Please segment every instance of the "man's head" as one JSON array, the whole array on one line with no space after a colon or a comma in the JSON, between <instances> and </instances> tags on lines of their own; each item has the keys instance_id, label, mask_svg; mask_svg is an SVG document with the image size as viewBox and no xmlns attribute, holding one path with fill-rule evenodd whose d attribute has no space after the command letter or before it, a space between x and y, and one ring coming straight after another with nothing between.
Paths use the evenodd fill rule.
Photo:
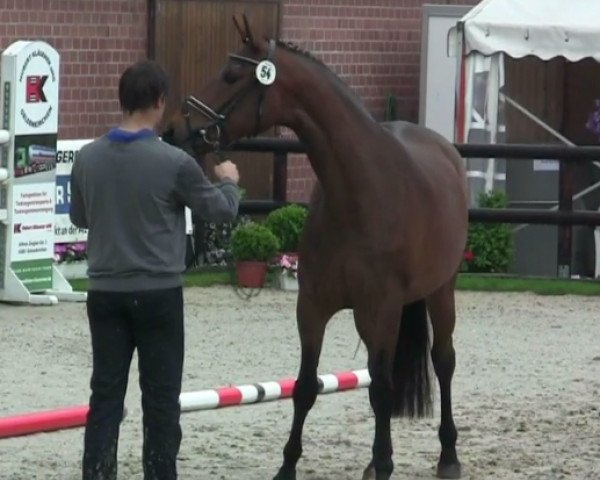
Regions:
<instances>
[{"instance_id":1,"label":"man's head","mask_svg":"<svg viewBox=\"0 0 600 480\"><path fill-rule=\"evenodd\" d=\"M166 97L168 93L168 76L160 66L154 61L141 61L127 68L120 78L119 87L119 99L122 110L129 115L136 113L152 114L157 117L156 122L160 121L165 107Z\"/></svg>"}]
</instances>

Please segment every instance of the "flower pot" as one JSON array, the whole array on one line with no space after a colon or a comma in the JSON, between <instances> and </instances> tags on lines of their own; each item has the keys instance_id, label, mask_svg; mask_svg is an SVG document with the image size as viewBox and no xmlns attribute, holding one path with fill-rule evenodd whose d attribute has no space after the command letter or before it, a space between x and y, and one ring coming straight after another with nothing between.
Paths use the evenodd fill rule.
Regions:
<instances>
[{"instance_id":1,"label":"flower pot","mask_svg":"<svg viewBox=\"0 0 600 480\"><path fill-rule=\"evenodd\" d=\"M281 290L292 291L298 291L299 289L298 280L288 272L284 271L280 271L278 275L278 285Z\"/></svg>"},{"instance_id":2,"label":"flower pot","mask_svg":"<svg viewBox=\"0 0 600 480\"><path fill-rule=\"evenodd\" d=\"M64 262L56 265L56 267L66 279L82 279L87 278L87 261L83 260L85 261L69 262L70 263Z\"/></svg>"},{"instance_id":3,"label":"flower pot","mask_svg":"<svg viewBox=\"0 0 600 480\"><path fill-rule=\"evenodd\" d=\"M238 284L243 287L254 288L260 288L264 285L266 277L268 266L267 262L249 261L238 261L236 264L236 269Z\"/></svg>"}]
</instances>

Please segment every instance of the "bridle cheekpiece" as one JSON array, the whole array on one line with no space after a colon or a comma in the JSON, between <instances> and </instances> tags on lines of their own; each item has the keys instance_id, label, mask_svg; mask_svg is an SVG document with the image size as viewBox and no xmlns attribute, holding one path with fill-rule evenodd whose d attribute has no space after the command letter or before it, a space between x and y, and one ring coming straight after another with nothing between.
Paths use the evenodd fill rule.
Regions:
<instances>
[{"instance_id":1,"label":"bridle cheekpiece","mask_svg":"<svg viewBox=\"0 0 600 480\"><path fill-rule=\"evenodd\" d=\"M253 79L222 105L218 111L193 96L188 96L183 100L182 113L185 119L188 132L187 142L193 143L199 140L212 147L214 152L219 153L223 147L223 138L226 131L226 123L228 118L242 100L257 87L259 88L259 98L254 136L258 135L264 110L265 92L274 83L276 76L276 68L272 60L276 46L275 40L270 39L267 57L260 61L252 58L230 53L229 58L238 62L255 66L255 74ZM196 130L191 127L191 111L198 112L212 122Z\"/></svg>"}]
</instances>

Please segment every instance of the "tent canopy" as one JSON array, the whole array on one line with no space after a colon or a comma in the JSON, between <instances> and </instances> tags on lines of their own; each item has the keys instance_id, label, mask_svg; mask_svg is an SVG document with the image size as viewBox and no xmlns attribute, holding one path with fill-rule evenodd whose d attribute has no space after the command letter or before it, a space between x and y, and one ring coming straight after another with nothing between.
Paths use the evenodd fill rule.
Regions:
<instances>
[{"instance_id":1,"label":"tent canopy","mask_svg":"<svg viewBox=\"0 0 600 480\"><path fill-rule=\"evenodd\" d=\"M590 57L600 62L600 0L484 0L461 19L463 33L465 54L475 51L487 56L502 52L517 59L531 54L543 60L561 56L572 62ZM456 32L454 28L450 38L450 51L455 54Z\"/></svg>"}]
</instances>

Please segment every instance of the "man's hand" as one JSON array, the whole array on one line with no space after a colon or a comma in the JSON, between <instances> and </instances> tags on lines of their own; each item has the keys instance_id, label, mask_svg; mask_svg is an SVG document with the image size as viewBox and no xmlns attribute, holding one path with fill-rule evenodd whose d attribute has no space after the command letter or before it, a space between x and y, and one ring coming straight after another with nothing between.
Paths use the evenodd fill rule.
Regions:
<instances>
[{"instance_id":1,"label":"man's hand","mask_svg":"<svg viewBox=\"0 0 600 480\"><path fill-rule=\"evenodd\" d=\"M233 181L237 184L239 181L240 176L236 165L230 161L227 160L215 166L214 171L217 177L221 180L227 178Z\"/></svg>"}]
</instances>

